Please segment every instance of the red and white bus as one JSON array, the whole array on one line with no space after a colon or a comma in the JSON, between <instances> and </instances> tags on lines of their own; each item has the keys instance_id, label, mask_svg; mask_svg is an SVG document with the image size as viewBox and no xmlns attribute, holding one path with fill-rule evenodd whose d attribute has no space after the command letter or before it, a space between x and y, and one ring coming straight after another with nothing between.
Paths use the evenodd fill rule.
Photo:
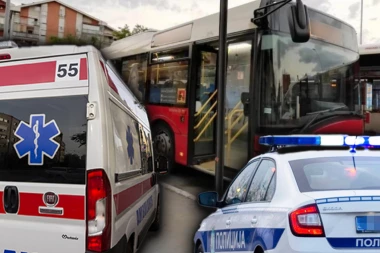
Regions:
<instances>
[{"instance_id":1,"label":"red and white bus","mask_svg":"<svg viewBox=\"0 0 380 253\"><path fill-rule=\"evenodd\" d=\"M355 79L359 71L359 55L355 29L343 21L309 8L308 15L310 20L311 38L307 43L293 43L288 24L288 14L292 1L269 16L267 28L256 26L252 21L254 11L263 5L263 1L255 1L230 9L228 13L228 49L225 118L225 167L239 170L252 157L266 151L257 141L260 136L270 134L363 134L364 124L357 85ZM162 31L150 31L117 41L102 51L105 57L112 60L133 93L146 106L152 127L156 152L169 158L172 162L170 168L175 163L194 167L213 173L216 145L224 145L216 142L216 116L218 83L217 78L219 14L217 13Z\"/></svg>"},{"instance_id":2,"label":"red and white bus","mask_svg":"<svg viewBox=\"0 0 380 253\"><path fill-rule=\"evenodd\" d=\"M364 102L366 114L367 115L365 128L366 132L374 134L380 134L380 43L374 44L361 45L359 49L360 55L360 76L362 83L363 92L362 95Z\"/></svg>"}]
</instances>

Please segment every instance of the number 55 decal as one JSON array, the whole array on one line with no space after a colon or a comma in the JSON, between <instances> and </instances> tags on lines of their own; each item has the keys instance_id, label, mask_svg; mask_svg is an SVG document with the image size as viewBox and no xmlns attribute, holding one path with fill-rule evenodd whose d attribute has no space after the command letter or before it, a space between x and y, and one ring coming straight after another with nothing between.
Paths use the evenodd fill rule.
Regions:
<instances>
[{"instance_id":1,"label":"number 55 decal","mask_svg":"<svg viewBox=\"0 0 380 253\"><path fill-rule=\"evenodd\" d=\"M73 59L69 60L57 60L55 81L57 82L64 81L77 81L79 80L80 66L80 59Z\"/></svg>"}]
</instances>

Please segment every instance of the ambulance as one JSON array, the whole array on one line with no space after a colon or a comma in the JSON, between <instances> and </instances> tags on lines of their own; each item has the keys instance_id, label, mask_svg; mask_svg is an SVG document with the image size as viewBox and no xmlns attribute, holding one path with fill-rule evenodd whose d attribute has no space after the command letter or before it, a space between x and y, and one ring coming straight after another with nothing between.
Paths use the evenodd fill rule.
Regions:
<instances>
[{"instance_id":1,"label":"ambulance","mask_svg":"<svg viewBox=\"0 0 380 253\"><path fill-rule=\"evenodd\" d=\"M112 65L104 59L98 50L89 46L45 46L25 48L7 48L0 51L0 253L33 253L136 252L148 231L159 229L159 212L160 194L156 176L167 173L167 163L164 158L154 157L151 134L147 113L116 73Z\"/></svg>"}]
</instances>

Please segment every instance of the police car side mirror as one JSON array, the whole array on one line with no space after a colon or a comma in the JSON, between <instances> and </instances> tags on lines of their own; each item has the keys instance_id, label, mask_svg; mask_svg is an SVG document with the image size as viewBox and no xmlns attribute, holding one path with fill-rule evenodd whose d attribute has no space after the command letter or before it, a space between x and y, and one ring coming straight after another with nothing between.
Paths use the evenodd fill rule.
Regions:
<instances>
[{"instance_id":1,"label":"police car side mirror","mask_svg":"<svg viewBox=\"0 0 380 253\"><path fill-rule=\"evenodd\" d=\"M160 174L167 174L168 172L168 168L169 166L168 167L169 162L168 164L168 160L167 158L163 156L159 156L156 160L156 172L158 172Z\"/></svg>"},{"instance_id":2,"label":"police car side mirror","mask_svg":"<svg viewBox=\"0 0 380 253\"><path fill-rule=\"evenodd\" d=\"M198 195L198 201L199 205L210 208L217 208L218 206L218 193L216 192L205 192Z\"/></svg>"}]
</instances>

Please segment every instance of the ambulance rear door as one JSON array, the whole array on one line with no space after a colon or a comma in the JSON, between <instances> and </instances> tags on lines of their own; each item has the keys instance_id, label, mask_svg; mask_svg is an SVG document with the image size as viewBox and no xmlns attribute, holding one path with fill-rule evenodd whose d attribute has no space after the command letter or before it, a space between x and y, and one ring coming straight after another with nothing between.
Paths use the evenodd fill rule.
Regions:
<instances>
[{"instance_id":1,"label":"ambulance rear door","mask_svg":"<svg viewBox=\"0 0 380 253\"><path fill-rule=\"evenodd\" d=\"M88 101L88 62L86 53L81 54L14 61L0 61L0 223L0 252L51 253L68 253L85 252L86 242L86 234L85 207L87 147L87 132L88 124L86 116L86 109Z\"/></svg>"}]
</instances>

